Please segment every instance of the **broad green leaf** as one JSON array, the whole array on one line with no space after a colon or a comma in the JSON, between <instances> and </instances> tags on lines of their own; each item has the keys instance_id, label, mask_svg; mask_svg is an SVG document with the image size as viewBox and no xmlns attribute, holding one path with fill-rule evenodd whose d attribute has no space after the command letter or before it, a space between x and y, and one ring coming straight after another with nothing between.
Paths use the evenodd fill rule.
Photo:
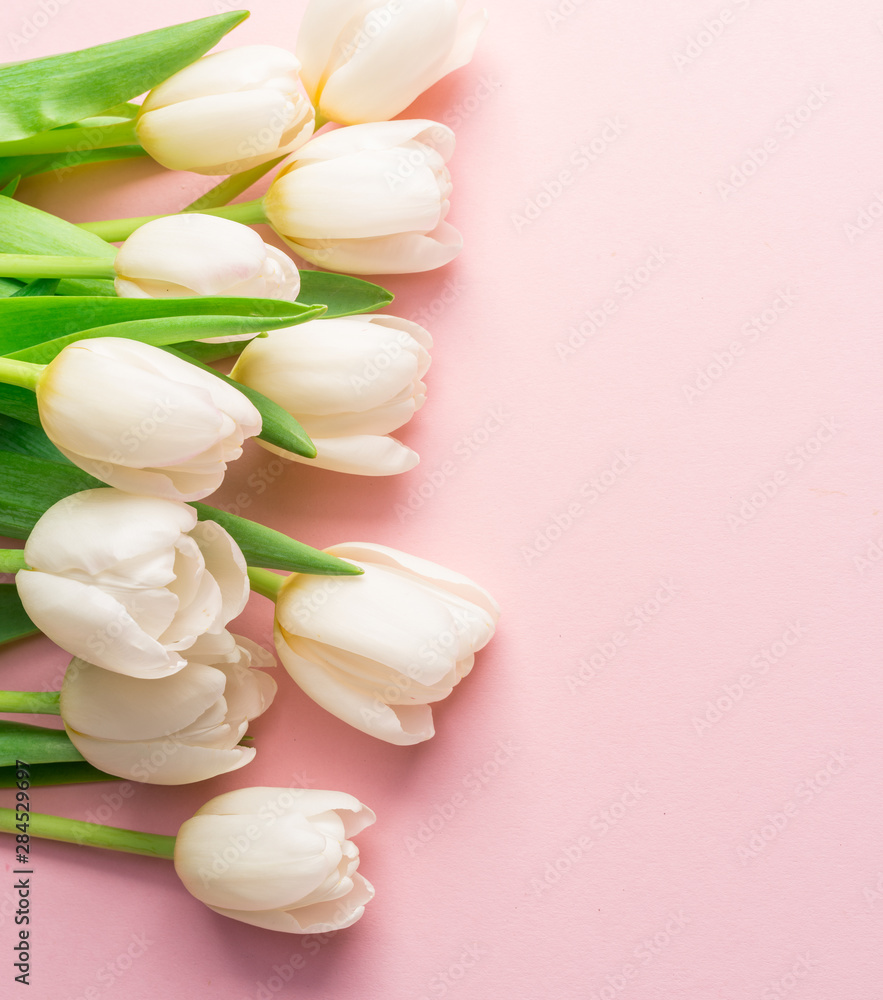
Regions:
<instances>
[{"instance_id":1,"label":"broad green leaf","mask_svg":"<svg viewBox=\"0 0 883 1000\"><path fill-rule=\"evenodd\" d=\"M30 282L13 292L11 297L55 296L54 295L60 280L56 278L41 278Z\"/></svg>"},{"instance_id":2,"label":"broad green leaf","mask_svg":"<svg viewBox=\"0 0 883 1000\"><path fill-rule=\"evenodd\" d=\"M235 388L248 398L259 411L262 418L262 430L258 436L269 443L307 458L315 458L316 448L298 421L276 402L254 389L233 380L214 369L169 347L170 352L219 378Z\"/></svg>"},{"instance_id":3,"label":"broad green leaf","mask_svg":"<svg viewBox=\"0 0 883 1000\"><path fill-rule=\"evenodd\" d=\"M386 307L394 298L392 293L378 285L347 275L321 271L300 270L301 286L298 298L299 303L325 304L328 310L322 318L330 318L380 310Z\"/></svg>"},{"instance_id":4,"label":"broad green leaf","mask_svg":"<svg viewBox=\"0 0 883 1000\"><path fill-rule=\"evenodd\" d=\"M0 441L4 450L18 454L40 458L67 465L73 464L54 446L42 428L0 413ZM0 451L0 461L4 453Z\"/></svg>"},{"instance_id":5,"label":"broad green leaf","mask_svg":"<svg viewBox=\"0 0 883 1000\"><path fill-rule=\"evenodd\" d=\"M249 14L245 11L235 11L180 24L70 53L0 66L0 93L15 96L0 103L0 141L16 140L94 115L146 92L203 55Z\"/></svg>"},{"instance_id":6,"label":"broad green leaf","mask_svg":"<svg viewBox=\"0 0 883 1000\"><path fill-rule=\"evenodd\" d=\"M19 539L26 539L40 516L52 505L70 494L104 486L101 482L75 466L5 451L0 453L0 534Z\"/></svg>"},{"instance_id":7,"label":"broad green leaf","mask_svg":"<svg viewBox=\"0 0 883 1000\"><path fill-rule=\"evenodd\" d=\"M40 631L29 618L23 607L14 583L0 584L0 643L7 643L26 636L36 634Z\"/></svg>"},{"instance_id":8,"label":"broad green leaf","mask_svg":"<svg viewBox=\"0 0 883 1000\"><path fill-rule=\"evenodd\" d=\"M201 503L193 503L200 520L211 520L219 524L233 536L242 550L248 564L256 567L322 575L359 575L362 570L345 561L299 542L263 525Z\"/></svg>"},{"instance_id":9,"label":"broad green leaf","mask_svg":"<svg viewBox=\"0 0 883 1000\"><path fill-rule=\"evenodd\" d=\"M86 783L111 780L116 781L122 780L117 776L108 774L83 761L55 762L36 764L29 764L29 779L31 786L47 786L78 783ZM0 768L0 788L11 788L17 785L17 768L13 765Z\"/></svg>"},{"instance_id":10,"label":"broad green leaf","mask_svg":"<svg viewBox=\"0 0 883 1000\"><path fill-rule=\"evenodd\" d=\"M84 761L83 757L76 749L63 729L52 729L4 720L0 722L0 767L14 767L17 760L26 761L29 765L53 762L63 762Z\"/></svg>"},{"instance_id":11,"label":"broad green leaf","mask_svg":"<svg viewBox=\"0 0 883 1000\"><path fill-rule=\"evenodd\" d=\"M16 279L4 278L0 278L0 298L12 296L24 286L23 282Z\"/></svg>"},{"instance_id":12,"label":"broad green leaf","mask_svg":"<svg viewBox=\"0 0 883 1000\"><path fill-rule=\"evenodd\" d=\"M326 319L382 310L394 299L393 294L380 286L350 276L318 271L300 270L301 286L297 301L303 304L326 305L326 312L318 318ZM218 344L207 344L194 341L177 345L177 350L195 360L206 363L237 355L246 347L247 341Z\"/></svg>"},{"instance_id":13,"label":"broad green leaf","mask_svg":"<svg viewBox=\"0 0 883 1000\"><path fill-rule=\"evenodd\" d=\"M26 177L55 171L59 171L59 179L76 167L87 164L113 161L122 159L146 157L148 153L140 146L131 145L104 148L63 153L0 157L0 184L17 176Z\"/></svg>"},{"instance_id":14,"label":"broad green leaf","mask_svg":"<svg viewBox=\"0 0 883 1000\"><path fill-rule=\"evenodd\" d=\"M258 333L269 325L271 329L291 322L289 318L268 323L267 316L250 317L246 316L190 315L137 320L103 326L74 333L10 354L9 357L38 364L46 364L53 360L65 347L80 340L112 337L131 339L153 346L162 347L190 339L195 332L204 336L232 335L246 333ZM149 300L122 300L127 301L143 302Z\"/></svg>"},{"instance_id":15,"label":"broad green leaf","mask_svg":"<svg viewBox=\"0 0 883 1000\"><path fill-rule=\"evenodd\" d=\"M4 186L0 194L5 197L13 198L17 189L22 176L22 173L12 175L8 181L3 181Z\"/></svg>"},{"instance_id":16,"label":"broad green leaf","mask_svg":"<svg viewBox=\"0 0 883 1000\"><path fill-rule=\"evenodd\" d=\"M87 331L93 336L125 335L94 332L104 327L134 321L156 320L159 326L174 317L192 318L194 328L189 335L165 343L204 337L260 332L292 325L321 314L321 307L260 298L222 297L204 297L148 299L95 296L66 296L34 299L11 298L0 299L0 354L8 355L48 342Z\"/></svg>"},{"instance_id":17,"label":"broad green leaf","mask_svg":"<svg viewBox=\"0 0 883 1000\"><path fill-rule=\"evenodd\" d=\"M10 452L0 451L0 534L13 538L26 539L33 526L46 509L64 497L73 493L105 485L76 467ZM201 520L213 520L226 529L241 548L247 561L258 567L324 575L352 575L360 572L350 564L305 545L271 528L202 503L192 503Z\"/></svg>"},{"instance_id":18,"label":"broad green leaf","mask_svg":"<svg viewBox=\"0 0 883 1000\"><path fill-rule=\"evenodd\" d=\"M17 386L5 384L0 384L0 413L32 425L40 426L40 422L35 393L30 390Z\"/></svg>"},{"instance_id":19,"label":"broad green leaf","mask_svg":"<svg viewBox=\"0 0 883 1000\"><path fill-rule=\"evenodd\" d=\"M0 252L101 257L113 260L117 250L100 238L55 216L7 197L0 196ZM101 279L65 279L59 284L58 293L66 295L93 296L115 295L112 281Z\"/></svg>"}]
</instances>

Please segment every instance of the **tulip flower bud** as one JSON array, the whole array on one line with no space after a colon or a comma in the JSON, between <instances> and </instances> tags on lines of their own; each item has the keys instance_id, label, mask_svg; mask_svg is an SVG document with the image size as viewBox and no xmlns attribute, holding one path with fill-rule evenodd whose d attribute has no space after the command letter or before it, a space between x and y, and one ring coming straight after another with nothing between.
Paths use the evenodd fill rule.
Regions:
<instances>
[{"instance_id":1,"label":"tulip flower bud","mask_svg":"<svg viewBox=\"0 0 883 1000\"><path fill-rule=\"evenodd\" d=\"M50 638L73 655L104 668L139 678L162 678L183 669L196 641L210 641L213 655L225 655L235 647L224 626L244 609L249 593L247 566L238 546L225 530L212 521L197 522L196 510L184 503L126 494L114 489L94 489L68 496L50 507L38 520L23 548L27 568L15 575L19 596L30 618Z\"/></svg>"},{"instance_id":2,"label":"tulip flower bud","mask_svg":"<svg viewBox=\"0 0 883 1000\"><path fill-rule=\"evenodd\" d=\"M351 795L340 792L309 789L259 787L239 789L213 798L181 826L176 840L174 856L175 869L186 889L215 912L259 927L291 933L314 934L346 928L356 922L375 893L372 885L357 872L360 851L350 839L375 821L374 813Z\"/></svg>"},{"instance_id":3,"label":"tulip flower bud","mask_svg":"<svg viewBox=\"0 0 883 1000\"><path fill-rule=\"evenodd\" d=\"M467 578L435 564L386 547L364 543L346 543L325 550L362 566L363 576L325 579L293 573L282 585L277 598L275 636L278 657L299 686L324 709L358 729L393 744L408 745L424 741L435 735L430 704L444 699L473 667L474 656L492 637L500 610L489 593Z\"/></svg>"},{"instance_id":4,"label":"tulip flower bud","mask_svg":"<svg viewBox=\"0 0 883 1000\"><path fill-rule=\"evenodd\" d=\"M117 294L123 297L159 298L199 296L235 296L269 298L295 302L300 288L300 278L297 267L287 254L263 242L258 234L247 226L220 217L194 213L157 218L140 227L125 242L117 254L114 264L117 276L114 283Z\"/></svg>"},{"instance_id":5,"label":"tulip flower bud","mask_svg":"<svg viewBox=\"0 0 883 1000\"><path fill-rule=\"evenodd\" d=\"M271 226L302 258L329 270L357 274L408 273L436 269L454 258L463 246L459 232L446 222L452 185L446 164L454 149L454 134L445 126L426 120L371 123L333 130L311 140L275 178L264 199L264 209Z\"/></svg>"},{"instance_id":6,"label":"tulip flower bud","mask_svg":"<svg viewBox=\"0 0 883 1000\"><path fill-rule=\"evenodd\" d=\"M318 455L307 463L321 468L361 475L391 475L412 469L420 459L416 453L388 434L406 423L424 403L426 388L421 380L430 365L430 334L416 323L390 316L373 315L318 320L270 333L267 337L254 340L244 349L230 377L268 396L297 418L315 445ZM299 462L302 458L270 444L265 448Z\"/></svg>"},{"instance_id":7,"label":"tulip flower bud","mask_svg":"<svg viewBox=\"0 0 883 1000\"><path fill-rule=\"evenodd\" d=\"M236 48L206 56L170 77L147 94L136 120L136 135L146 152L165 167L211 175L237 173L293 151L313 133L314 113L309 101L299 92L299 62L291 52L272 46L256 45Z\"/></svg>"},{"instance_id":8,"label":"tulip flower bud","mask_svg":"<svg viewBox=\"0 0 883 1000\"><path fill-rule=\"evenodd\" d=\"M188 664L174 675L156 679L142 679L115 673L75 658L66 671L60 697L60 713L70 740L87 761L103 771L126 779L161 785L175 785L207 779L242 767L254 758L256 749L237 745L247 730L248 722L262 714L273 701L277 686L270 676L250 667L275 665L274 657L246 638L227 636L234 648L228 654L213 654L199 642L188 652Z\"/></svg>"},{"instance_id":9,"label":"tulip flower bud","mask_svg":"<svg viewBox=\"0 0 883 1000\"><path fill-rule=\"evenodd\" d=\"M383 3L358 0L311 0L305 11L298 37L296 52L302 63L302 79L311 99L323 118L344 124L385 121L400 113L432 84L470 61L488 18L485 9L469 15L462 13L463 0L393 0Z\"/></svg>"},{"instance_id":10,"label":"tulip flower bud","mask_svg":"<svg viewBox=\"0 0 883 1000\"><path fill-rule=\"evenodd\" d=\"M204 498L220 486L228 463L241 455L243 439L261 432L261 415L246 397L221 379L158 348L120 337L79 340L65 347L41 373L36 389L40 418L46 434L68 459L100 480L127 492L188 501Z\"/></svg>"}]
</instances>

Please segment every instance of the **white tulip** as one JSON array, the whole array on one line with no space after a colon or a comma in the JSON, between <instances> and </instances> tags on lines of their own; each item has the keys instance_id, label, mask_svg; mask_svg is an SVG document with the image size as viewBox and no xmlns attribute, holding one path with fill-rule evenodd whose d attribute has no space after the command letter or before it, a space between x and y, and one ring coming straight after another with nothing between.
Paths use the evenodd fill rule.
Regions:
<instances>
[{"instance_id":1,"label":"white tulip","mask_svg":"<svg viewBox=\"0 0 883 1000\"><path fill-rule=\"evenodd\" d=\"M459 232L446 222L452 185L446 164L454 149L454 134L448 127L426 120L371 123L333 130L311 140L275 178L262 203L271 226L301 257L326 269L354 274L409 273L437 268L453 259L463 246Z\"/></svg>"},{"instance_id":2,"label":"white tulip","mask_svg":"<svg viewBox=\"0 0 883 1000\"><path fill-rule=\"evenodd\" d=\"M469 579L433 563L390 548L366 543L348 543L325 550L363 567L364 576L327 579L294 574L286 579L277 597L275 637L278 656L297 684L323 708L359 730L394 744L409 745L429 739L434 733L430 704L444 699L472 668L475 655L492 637L500 610L491 595Z\"/></svg>"},{"instance_id":3,"label":"white tulip","mask_svg":"<svg viewBox=\"0 0 883 1000\"><path fill-rule=\"evenodd\" d=\"M248 722L262 714L272 702L277 688L271 676L249 667L275 666L275 658L248 639L230 636L237 644L226 656L200 651L201 642L188 652L188 664L174 675L156 679L141 679L112 672L75 658L67 669L61 691L60 713L70 740L87 761L99 769L125 779L163 785L175 785L203 780L240 768L254 759L256 749L237 745L247 731Z\"/></svg>"},{"instance_id":4,"label":"white tulip","mask_svg":"<svg viewBox=\"0 0 883 1000\"><path fill-rule=\"evenodd\" d=\"M302 63L301 77L308 93L323 118L343 124L384 121L400 113L431 85L471 60L479 37L488 19L485 9L469 15L462 13L464 0L357 0L310 0L301 22L296 51Z\"/></svg>"},{"instance_id":5,"label":"white tulip","mask_svg":"<svg viewBox=\"0 0 883 1000\"><path fill-rule=\"evenodd\" d=\"M145 99L135 122L138 141L154 159L168 168L213 175L237 173L293 151L313 133L314 110L299 89L299 61L291 52L274 46L256 45L235 48L203 57L154 88Z\"/></svg>"},{"instance_id":6,"label":"white tulip","mask_svg":"<svg viewBox=\"0 0 883 1000\"><path fill-rule=\"evenodd\" d=\"M123 297L158 298L200 296L235 296L268 298L295 301L301 287L298 268L287 254L263 242L258 234L247 226L221 217L194 213L157 218L140 227L124 242L113 262L117 276L114 283L117 294Z\"/></svg>"},{"instance_id":7,"label":"white tulip","mask_svg":"<svg viewBox=\"0 0 883 1000\"><path fill-rule=\"evenodd\" d=\"M424 403L426 388L421 380L430 365L430 334L416 323L390 316L372 315L318 320L274 332L247 345L230 376L272 399L297 418L314 443L318 456L304 462L320 468L362 475L392 475L414 468L420 457L389 434L406 423ZM301 457L272 445L263 446L291 460L301 461Z\"/></svg>"},{"instance_id":8,"label":"white tulip","mask_svg":"<svg viewBox=\"0 0 883 1000\"><path fill-rule=\"evenodd\" d=\"M241 455L243 439L261 432L261 415L244 395L221 379L161 349L122 337L79 340L65 347L41 373L36 390L40 418L46 434L67 458L102 481L128 492L186 501L204 498L222 484L227 464Z\"/></svg>"},{"instance_id":9,"label":"white tulip","mask_svg":"<svg viewBox=\"0 0 883 1000\"><path fill-rule=\"evenodd\" d=\"M250 594L246 563L236 543L223 528L211 521L198 522L195 510L186 504L160 499L134 496L111 489L94 489L68 496L47 509L33 528L22 553L28 567L15 575L18 592L28 615L47 636L71 654L106 669L140 678L162 678L185 667L189 649L201 638L211 642L214 654L232 651L234 645L224 627L242 611Z\"/></svg>"},{"instance_id":10,"label":"white tulip","mask_svg":"<svg viewBox=\"0 0 883 1000\"><path fill-rule=\"evenodd\" d=\"M359 850L350 839L375 821L374 813L351 795L337 791L260 787L235 790L212 799L180 827L173 856L176 870L187 891L218 913L262 928L292 933L321 933L345 928L356 922L375 893L371 884L358 873Z\"/></svg>"}]
</instances>

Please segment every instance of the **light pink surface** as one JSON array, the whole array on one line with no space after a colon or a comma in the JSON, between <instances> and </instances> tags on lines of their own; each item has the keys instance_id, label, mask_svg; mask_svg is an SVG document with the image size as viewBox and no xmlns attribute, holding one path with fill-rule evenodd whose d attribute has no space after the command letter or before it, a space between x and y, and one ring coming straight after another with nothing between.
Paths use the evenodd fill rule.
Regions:
<instances>
[{"instance_id":1,"label":"light pink surface","mask_svg":"<svg viewBox=\"0 0 883 1000\"><path fill-rule=\"evenodd\" d=\"M487 0L492 19L475 61L415 104L409 116L439 117L457 130L452 220L465 233L466 251L439 273L387 279L398 315L426 320L436 340L428 404L403 436L423 457L417 470L393 480L354 479L276 462L250 447L219 497L315 546L359 538L403 548L475 576L504 606L499 634L453 697L436 711L437 737L415 749L383 745L336 722L285 681L274 709L254 726L259 756L247 769L199 787L90 786L35 791L34 808L170 833L206 798L244 784L299 784L348 790L376 809L378 824L360 836L363 871L379 890L361 923L325 942L261 931L216 916L181 890L170 864L47 843L35 849L33 998L301 997L322 1000L457 998L628 1000L881 997L883 916L880 779L883 766L880 595L883 572L881 357L883 202L883 37L878 3L856 0L836 11L822 0L654 4L543 0L519 5ZM1 58L22 60L225 10L192 0L126 6L115 0L12 1L2 9ZM209 184L136 162L26 184L23 198L76 221L183 206ZM224 43L293 43L304 0L257 0L250 20ZM46 640L30 640L3 651L4 687L41 687L66 661ZM12 992L12 843L2 840L2 993ZM240 630L269 645L269 605L253 597ZM55 11L34 38L16 46L24 22L44 24L40 9Z\"/></svg>"}]
</instances>

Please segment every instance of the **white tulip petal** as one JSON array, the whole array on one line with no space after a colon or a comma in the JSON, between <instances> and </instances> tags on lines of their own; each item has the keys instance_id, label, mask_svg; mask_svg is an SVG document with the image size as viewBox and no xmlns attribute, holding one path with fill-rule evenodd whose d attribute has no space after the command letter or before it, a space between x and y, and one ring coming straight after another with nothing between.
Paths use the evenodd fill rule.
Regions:
<instances>
[{"instance_id":1,"label":"white tulip petal","mask_svg":"<svg viewBox=\"0 0 883 1000\"><path fill-rule=\"evenodd\" d=\"M488 23L488 14L486 8L468 15L461 16L456 40L453 47L444 62L441 71L440 78L469 63L473 56L480 37Z\"/></svg>"},{"instance_id":2,"label":"white tulip petal","mask_svg":"<svg viewBox=\"0 0 883 1000\"><path fill-rule=\"evenodd\" d=\"M314 239L372 238L411 231L430 232L441 220L441 200L435 174L426 161L429 156L396 147L390 150L376 151L370 150L325 161L297 163L297 168L276 180L268 193L265 205L271 224L283 234L291 234L300 241Z\"/></svg>"},{"instance_id":3,"label":"white tulip petal","mask_svg":"<svg viewBox=\"0 0 883 1000\"><path fill-rule=\"evenodd\" d=\"M197 295L224 295L229 287L252 280L262 272L266 258L265 245L256 232L248 227L227 219L194 213L154 219L137 229L120 248L114 263L117 274L127 279L174 283L175 287L185 289L184 294Z\"/></svg>"},{"instance_id":4,"label":"white tulip petal","mask_svg":"<svg viewBox=\"0 0 883 1000\"><path fill-rule=\"evenodd\" d=\"M479 606L496 622L500 612L499 606L490 593L469 578L432 562L392 548L372 543L350 542L329 547L325 550L331 554L360 564L367 563L394 568L406 574L414 574L447 592Z\"/></svg>"},{"instance_id":5,"label":"white tulip petal","mask_svg":"<svg viewBox=\"0 0 883 1000\"><path fill-rule=\"evenodd\" d=\"M23 606L34 624L50 638L67 651L111 671L128 674L135 677L162 677L176 672L185 665L185 661L149 636L117 601L96 587L63 577L23 570L17 574L16 583Z\"/></svg>"},{"instance_id":6,"label":"white tulip petal","mask_svg":"<svg viewBox=\"0 0 883 1000\"><path fill-rule=\"evenodd\" d=\"M260 716L273 702L277 689L276 680L259 670L249 668L236 664L218 664L216 668L226 676L226 686L223 691L229 718L234 719L240 718L249 721Z\"/></svg>"},{"instance_id":7,"label":"white tulip petal","mask_svg":"<svg viewBox=\"0 0 883 1000\"><path fill-rule=\"evenodd\" d=\"M274 90L261 89L205 96L141 113L136 120L136 131L139 142L155 160L170 169L215 173L230 173L242 167L242 161L268 159L278 154L281 136L297 120L299 109L289 96Z\"/></svg>"},{"instance_id":8,"label":"white tulip petal","mask_svg":"<svg viewBox=\"0 0 883 1000\"><path fill-rule=\"evenodd\" d=\"M200 522L190 531L190 535L198 544L205 562L206 571L218 584L222 597L221 622L225 624L240 614L244 609L250 593L246 562L239 546L224 528L215 522L209 520Z\"/></svg>"},{"instance_id":9,"label":"white tulip petal","mask_svg":"<svg viewBox=\"0 0 883 1000\"><path fill-rule=\"evenodd\" d=\"M298 151L297 158L278 175L276 180L299 168L300 164L318 160L328 160L367 150L383 151L392 149L414 139L438 149L443 153L453 149L454 133L445 125L426 119L411 119L386 122L375 122L350 126L328 131L317 136Z\"/></svg>"},{"instance_id":10,"label":"white tulip petal","mask_svg":"<svg viewBox=\"0 0 883 1000\"><path fill-rule=\"evenodd\" d=\"M155 742L110 742L92 739L68 728L68 735L78 750L93 766L122 778L159 785L176 785L205 780L243 767L253 759L256 752L254 748L237 747L229 750L218 750L187 746L171 739Z\"/></svg>"},{"instance_id":11,"label":"white tulip petal","mask_svg":"<svg viewBox=\"0 0 883 1000\"><path fill-rule=\"evenodd\" d=\"M391 706L384 703L377 695L337 680L329 670L299 656L290 649L277 625L277 652L288 673L309 697L336 717L364 733L397 745L411 745L430 739L434 733L431 711L426 705L408 706Z\"/></svg>"},{"instance_id":12,"label":"white tulip petal","mask_svg":"<svg viewBox=\"0 0 883 1000\"><path fill-rule=\"evenodd\" d=\"M187 66L153 89L144 100L142 108L147 111L196 98L239 91L247 87L258 87L272 80L276 86L294 88L300 65L298 58L286 49L267 45L251 45L238 47L209 55Z\"/></svg>"},{"instance_id":13,"label":"white tulip petal","mask_svg":"<svg viewBox=\"0 0 883 1000\"><path fill-rule=\"evenodd\" d=\"M462 238L457 230L446 222L442 222L430 233L409 232L379 238L311 241L292 237L280 231L280 236L303 259L328 270L358 275L416 273L435 269L449 263L462 251Z\"/></svg>"},{"instance_id":14,"label":"white tulip petal","mask_svg":"<svg viewBox=\"0 0 883 1000\"><path fill-rule=\"evenodd\" d=\"M99 343L99 339L71 344L45 370L37 388L37 399L44 430L57 446L96 461L110 461L116 465L142 467L172 464L198 454L216 442L222 425L222 418L208 392L193 387L186 390L158 374L125 364L124 360L109 358L83 345Z\"/></svg>"},{"instance_id":15,"label":"white tulip petal","mask_svg":"<svg viewBox=\"0 0 883 1000\"><path fill-rule=\"evenodd\" d=\"M197 815L180 826L175 850L176 870L189 891L208 905L249 910L282 907L309 894L324 881L329 871L336 868L341 858L341 846L319 833L300 815L249 817L251 823L245 823L242 816L212 815ZM210 873L219 843L235 842L235 838L243 835L243 826L251 826L255 832L232 865L218 878L199 876L200 871ZM186 865L178 863L180 858L186 858Z\"/></svg>"},{"instance_id":16,"label":"white tulip petal","mask_svg":"<svg viewBox=\"0 0 883 1000\"><path fill-rule=\"evenodd\" d=\"M312 440L318 451L317 458L307 459L262 440L257 442L262 448L288 460L321 469L355 475L378 476L396 475L414 468L419 462L419 455L391 437L360 437L340 439Z\"/></svg>"},{"instance_id":17,"label":"white tulip petal","mask_svg":"<svg viewBox=\"0 0 883 1000\"><path fill-rule=\"evenodd\" d=\"M92 489L65 497L42 514L25 544L24 555L29 566L52 572L61 572L72 567L90 574L99 574L112 568L114 564L169 547L181 532L191 531L197 521L196 511L190 506L150 497L128 495L109 489ZM150 586L159 585L159 580L152 577L148 580ZM130 530L133 523L138 525L137 533Z\"/></svg>"},{"instance_id":18,"label":"white tulip petal","mask_svg":"<svg viewBox=\"0 0 883 1000\"><path fill-rule=\"evenodd\" d=\"M351 43L357 26L368 12L377 6L377 0L323 0L308 3L302 17L297 36L296 54L301 63L300 75L306 90L314 99L323 81L327 62L334 64L342 59Z\"/></svg>"},{"instance_id":19,"label":"white tulip petal","mask_svg":"<svg viewBox=\"0 0 883 1000\"><path fill-rule=\"evenodd\" d=\"M325 116L341 124L384 121L397 115L443 75L442 68L456 38L458 13L455 0L411 0L406 4L398 4L384 22L371 13L361 29L370 42L355 48L350 58L331 73L322 91L319 108ZM372 18L387 26L385 30L368 35Z\"/></svg>"},{"instance_id":20,"label":"white tulip petal","mask_svg":"<svg viewBox=\"0 0 883 1000\"><path fill-rule=\"evenodd\" d=\"M154 741L171 735L191 725L223 698L227 679L223 671L217 668L192 662L184 669L169 677L147 680L111 673L89 663L74 659L66 673L61 695L61 713L66 725L85 735L106 741Z\"/></svg>"},{"instance_id":21,"label":"white tulip petal","mask_svg":"<svg viewBox=\"0 0 883 1000\"><path fill-rule=\"evenodd\" d=\"M376 408L364 413L338 413L327 416L318 416L298 414L301 424L314 443L317 439L342 438L360 436L383 436L400 428L410 420L418 407L417 400L409 396L407 399Z\"/></svg>"}]
</instances>

